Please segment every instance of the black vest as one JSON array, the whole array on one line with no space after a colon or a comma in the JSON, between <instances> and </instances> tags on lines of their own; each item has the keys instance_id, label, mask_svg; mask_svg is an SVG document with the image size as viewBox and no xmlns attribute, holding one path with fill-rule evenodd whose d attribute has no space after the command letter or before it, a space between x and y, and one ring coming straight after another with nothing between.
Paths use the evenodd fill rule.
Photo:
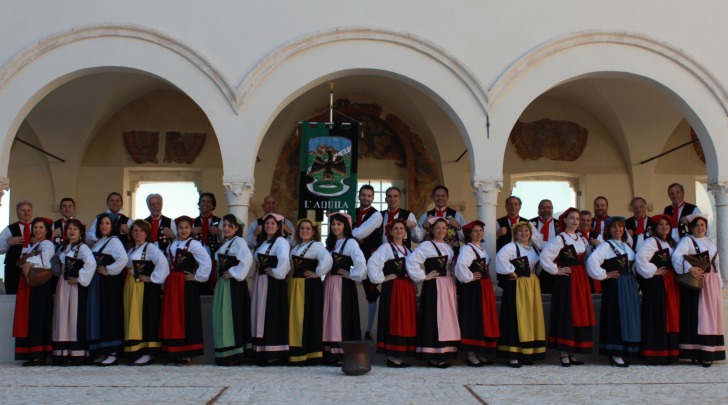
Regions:
<instances>
[{"instance_id":1,"label":"black vest","mask_svg":"<svg viewBox=\"0 0 728 405\"><path fill-rule=\"evenodd\" d=\"M632 249L636 252L636 247L638 236L634 234L638 226L636 218L634 216L626 219L626 229L633 231L632 240L633 238ZM645 233L643 239L645 240L654 235L656 225L648 215L647 218L647 222L645 228Z\"/></svg>"},{"instance_id":2,"label":"black vest","mask_svg":"<svg viewBox=\"0 0 728 405\"><path fill-rule=\"evenodd\" d=\"M65 230L63 224L63 219L57 219L53 224L53 229L60 229L62 233L58 236L52 239L52 243L54 244L55 248L56 251L62 247L63 241L64 232Z\"/></svg>"},{"instance_id":3,"label":"black vest","mask_svg":"<svg viewBox=\"0 0 728 405\"><path fill-rule=\"evenodd\" d=\"M512 242L512 236L511 225L508 216L505 216L498 219L497 218L498 230L502 227L507 228L507 234L499 237L496 240L496 247L498 251L507 244ZM516 222L525 221L526 219L519 216Z\"/></svg>"},{"instance_id":4,"label":"black vest","mask_svg":"<svg viewBox=\"0 0 728 405\"><path fill-rule=\"evenodd\" d=\"M16 262L19 260L22 254L23 247L21 243L20 245L14 245L9 248L5 255L5 261L6 267L9 266L15 267ZM23 236L20 229L19 222L17 222L7 225L12 237L16 237Z\"/></svg>"},{"instance_id":5,"label":"black vest","mask_svg":"<svg viewBox=\"0 0 728 405\"><path fill-rule=\"evenodd\" d=\"M376 229L369 235L363 239L360 243L360 247L367 261L371 255L382 243L382 225ZM369 211L364 215L362 219L362 223L369 219L372 215L378 212L374 207L371 207ZM361 224L355 224L355 227L361 226Z\"/></svg>"},{"instance_id":6,"label":"black vest","mask_svg":"<svg viewBox=\"0 0 728 405\"><path fill-rule=\"evenodd\" d=\"M680 215L680 219L688 215L694 214L693 213L697 207L697 206L686 202L683 207L683 209ZM688 224L678 223L678 233L680 238L686 235L691 234L687 225ZM671 204L665 208L663 214L667 215L672 217L674 208Z\"/></svg>"},{"instance_id":7,"label":"black vest","mask_svg":"<svg viewBox=\"0 0 728 405\"><path fill-rule=\"evenodd\" d=\"M172 227L172 219L162 215L159 222L159 228L156 230L157 234L157 244L160 250L164 252L167 248L171 242L168 237L164 234L163 229ZM153 225L153 219L151 215L144 220L149 222L150 226ZM153 229L150 231L155 232L155 230Z\"/></svg>"},{"instance_id":8,"label":"black vest","mask_svg":"<svg viewBox=\"0 0 728 405\"><path fill-rule=\"evenodd\" d=\"M208 240L203 242L202 238L202 233L201 233L195 235L193 238L201 242L205 246L209 246L211 255L214 259L214 255L217 251L221 245L217 237L211 233L208 233ZM213 215L210 220L209 228L216 227L220 225L221 218ZM203 220L202 216L198 216L198 217L194 219L193 227L203 227Z\"/></svg>"}]
</instances>

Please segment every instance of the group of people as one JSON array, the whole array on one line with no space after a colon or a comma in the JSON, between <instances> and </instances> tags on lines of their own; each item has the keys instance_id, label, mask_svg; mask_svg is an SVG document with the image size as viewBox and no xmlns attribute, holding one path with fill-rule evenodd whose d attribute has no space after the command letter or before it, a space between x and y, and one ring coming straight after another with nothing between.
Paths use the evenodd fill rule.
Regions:
<instances>
[{"instance_id":1,"label":"group of people","mask_svg":"<svg viewBox=\"0 0 728 405\"><path fill-rule=\"evenodd\" d=\"M200 294L213 293L212 318L216 364L230 366L252 359L262 366L282 362L340 364L343 341L362 340L357 283L362 281L369 311L363 338L370 339L377 312L376 351L387 356L387 367L406 368L412 356L432 367L448 368L460 349L466 353L468 366L479 367L492 363L488 356L496 354L514 368L544 359L547 348L559 351L562 367L584 364L575 356L593 351L592 327L597 325L591 293L601 292L599 351L617 367L628 367L629 359L640 358L652 364L666 364L685 357L706 366L724 359L721 282L716 246L706 236L708 218L683 200L683 187L675 183L668 190L672 203L661 216L647 217L644 198L633 199L633 218L609 216L607 199L598 196L592 212L569 208L555 220L550 200L539 203L539 217L529 220L519 216L521 200L513 195L506 199L507 216L497 220L495 271L502 294L500 313L490 275L490 259L484 248L485 224L478 220L466 223L459 211L448 207L448 188L437 185L432 194L435 207L418 218L400 206L401 190L393 186L385 191L387 210L380 212L373 207L374 188L361 186L356 219L343 212L329 212L329 235L322 244L319 223L305 218L293 223L277 213L275 198L264 198L264 214L248 227L236 215L214 216L215 195L201 193L198 218L162 216L163 200L159 194L148 195L149 218L133 220L123 215L121 194L110 193L106 212L99 214L88 229L75 216L75 201L65 197L60 204L62 219L32 218L32 206L27 200L17 204L18 221L0 233L0 253L6 253L6 289L17 294L13 330L16 358L26 366L43 365L50 356L55 364L116 365L121 355L133 365L144 366L160 358L183 366L204 352ZM541 291L553 294L547 330ZM699 290L678 283L684 274L704 285ZM708 265L697 267L691 257Z\"/></svg>"}]
</instances>

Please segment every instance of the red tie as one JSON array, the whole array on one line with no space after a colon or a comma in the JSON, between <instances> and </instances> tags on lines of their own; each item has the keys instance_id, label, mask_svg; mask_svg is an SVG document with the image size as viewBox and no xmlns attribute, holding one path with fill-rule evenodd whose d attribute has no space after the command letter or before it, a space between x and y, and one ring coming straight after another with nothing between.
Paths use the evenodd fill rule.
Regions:
<instances>
[{"instance_id":1,"label":"red tie","mask_svg":"<svg viewBox=\"0 0 728 405\"><path fill-rule=\"evenodd\" d=\"M211 213L206 216L201 216L202 224L202 241L203 245L208 245L209 243L209 238L208 240L209 232L209 219L210 219L212 215Z\"/></svg>"},{"instance_id":2,"label":"red tie","mask_svg":"<svg viewBox=\"0 0 728 405\"><path fill-rule=\"evenodd\" d=\"M636 235L640 235L644 234L645 230L644 221L645 223L645 219L644 217L640 219L635 218L635 219L637 222L637 229L635 233Z\"/></svg>"},{"instance_id":3,"label":"red tie","mask_svg":"<svg viewBox=\"0 0 728 405\"><path fill-rule=\"evenodd\" d=\"M599 234L602 234L602 225L603 221L609 216L605 216L601 218L595 217L596 221L594 230Z\"/></svg>"},{"instance_id":4,"label":"red tie","mask_svg":"<svg viewBox=\"0 0 728 405\"><path fill-rule=\"evenodd\" d=\"M519 216L515 216L517 217L508 217L511 227L517 223L519 218Z\"/></svg>"},{"instance_id":5,"label":"red tie","mask_svg":"<svg viewBox=\"0 0 728 405\"><path fill-rule=\"evenodd\" d=\"M29 246L31 238L31 231L30 224L28 223L24 223L23 234L24 241L23 244L23 248L27 248Z\"/></svg>"},{"instance_id":6,"label":"red tie","mask_svg":"<svg viewBox=\"0 0 728 405\"><path fill-rule=\"evenodd\" d=\"M447 207L446 207L441 210L436 209L435 211L436 217L445 217L445 214L447 210Z\"/></svg>"},{"instance_id":7,"label":"red tie","mask_svg":"<svg viewBox=\"0 0 728 405\"><path fill-rule=\"evenodd\" d=\"M680 209L684 206L685 202L681 202L678 207L673 207L672 216L673 227L676 228L678 227Z\"/></svg>"},{"instance_id":8,"label":"red tie","mask_svg":"<svg viewBox=\"0 0 728 405\"><path fill-rule=\"evenodd\" d=\"M397 208L394 212L388 212L388 216L387 225L392 222L399 213L401 209ZM385 231L386 236L389 243L392 243L393 240L391 234Z\"/></svg>"},{"instance_id":9,"label":"red tie","mask_svg":"<svg viewBox=\"0 0 728 405\"><path fill-rule=\"evenodd\" d=\"M552 218L545 222L539 218L539 220L542 224L541 233L543 237L543 241L545 242L549 240L549 236L550 234L549 232L550 226L553 220L553 218Z\"/></svg>"},{"instance_id":10,"label":"red tie","mask_svg":"<svg viewBox=\"0 0 728 405\"><path fill-rule=\"evenodd\" d=\"M156 242L158 241L159 227L160 218L156 218L158 219L153 219L153 221L151 231L152 231L151 238L152 242Z\"/></svg>"},{"instance_id":11,"label":"red tie","mask_svg":"<svg viewBox=\"0 0 728 405\"><path fill-rule=\"evenodd\" d=\"M357 220L356 225L360 227L363 222L363 219L366 214L368 213L371 208L372 207L369 207L365 209L361 209L361 208L357 210Z\"/></svg>"}]
</instances>

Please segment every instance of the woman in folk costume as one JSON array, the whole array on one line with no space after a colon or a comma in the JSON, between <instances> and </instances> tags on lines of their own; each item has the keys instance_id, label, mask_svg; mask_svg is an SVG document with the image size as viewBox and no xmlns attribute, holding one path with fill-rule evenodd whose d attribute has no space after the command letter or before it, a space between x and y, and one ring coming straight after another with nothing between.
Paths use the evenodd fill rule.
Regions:
<instances>
[{"instance_id":1,"label":"woman in folk costume","mask_svg":"<svg viewBox=\"0 0 728 405\"><path fill-rule=\"evenodd\" d=\"M415 286L407 271L406 264L406 259L412 251L403 244L407 234L407 223L405 219L396 219L386 225L385 231L391 235L392 242L381 245L371 256L367 264L369 280L374 284L381 284L380 304L378 316L377 331L377 353L388 355L387 366L394 368L403 368L411 366L398 358L414 356L416 347L416 332L417 306Z\"/></svg>"},{"instance_id":2,"label":"woman in folk costume","mask_svg":"<svg viewBox=\"0 0 728 405\"><path fill-rule=\"evenodd\" d=\"M672 238L672 217L665 215L657 215L652 217L652 221L656 224L653 236L644 240L636 254L636 272L643 277L641 311L642 322L641 335L642 340L640 350L641 358L651 364L668 364L678 360L679 354L679 339L680 292L671 258L676 243Z\"/></svg>"},{"instance_id":3,"label":"woman in folk costume","mask_svg":"<svg viewBox=\"0 0 728 405\"><path fill-rule=\"evenodd\" d=\"M687 217L692 235L687 235L682 238L673 252L672 261L675 271L680 274L690 273L694 278L704 280L702 289L691 289L684 286L680 286L680 332L679 337L680 357L699 362L705 367L709 367L713 361L725 360L723 302L721 291L723 284L720 274L720 265L716 245L707 236L707 216L703 214L694 214ZM711 264L705 270L693 266L685 259L685 255L691 255Z\"/></svg>"},{"instance_id":4,"label":"woman in folk costume","mask_svg":"<svg viewBox=\"0 0 728 405\"><path fill-rule=\"evenodd\" d=\"M422 286L417 324L416 357L421 360L428 361L428 367L447 368L452 365L446 361L457 357L457 352L461 337L457 313L457 302L454 278L450 270L453 256L452 248L444 240L447 233L447 219L440 217L431 217L427 219L430 225L429 230L430 240L422 243L407 257L406 264L408 273L415 282L424 280Z\"/></svg>"},{"instance_id":5,"label":"woman in folk costume","mask_svg":"<svg viewBox=\"0 0 728 405\"><path fill-rule=\"evenodd\" d=\"M252 340L250 328L250 296L246 280L253 258L245 240L242 236L244 227L243 221L231 213L222 217L224 242L215 254L217 266L217 281L214 291L212 314L213 332L216 364L226 366L238 364L244 359L244 354L252 349Z\"/></svg>"},{"instance_id":6,"label":"woman in folk costume","mask_svg":"<svg viewBox=\"0 0 728 405\"><path fill-rule=\"evenodd\" d=\"M253 289L251 322L254 358L262 365L287 359L289 355L288 303L285 279L290 269L289 255L291 246L284 236L284 217L278 214L270 213L263 217L263 231L258 236L257 244L254 250L254 258L256 262L256 270Z\"/></svg>"},{"instance_id":7,"label":"woman in folk costume","mask_svg":"<svg viewBox=\"0 0 728 405\"><path fill-rule=\"evenodd\" d=\"M307 219L302 219L297 222L294 237L296 244L291 251L291 267L292 273L288 286L289 316L289 341L290 351L289 362L297 364L304 364L308 361L320 360L323 356L323 345L322 341L323 325L323 311L324 293L321 279L331 268L333 261L324 244L320 242L319 225Z\"/></svg>"},{"instance_id":8,"label":"woman in folk costume","mask_svg":"<svg viewBox=\"0 0 728 405\"><path fill-rule=\"evenodd\" d=\"M461 248L454 267L454 274L461 283L459 291L459 323L461 335L461 349L467 351L467 365L473 367L481 367L490 363L485 355L494 353L500 333L494 288L490 279L489 268L490 259L482 246L484 231L484 222L476 220L463 226L462 230L466 244Z\"/></svg>"},{"instance_id":9,"label":"woman in folk costume","mask_svg":"<svg viewBox=\"0 0 728 405\"><path fill-rule=\"evenodd\" d=\"M96 235L97 241L92 250L97 263L96 273L88 286L87 317L87 338L91 358L95 358L94 363L101 366L112 366L117 365L117 353L122 350L124 341L123 285L124 281L122 272L126 266L128 258L125 248L118 237L112 235L112 224L110 216L106 213L102 213L97 218Z\"/></svg>"},{"instance_id":10,"label":"woman in folk costume","mask_svg":"<svg viewBox=\"0 0 728 405\"><path fill-rule=\"evenodd\" d=\"M59 251L54 257L56 272L60 276L57 284L54 307L53 330L53 364L58 365L68 364L77 365L85 364L88 353L86 341L86 314L87 288L96 270L96 262L90 248L84 242L85 227L78 219L72 219L67 222L67 240Z\"/></svg>"},{"instance_id":11,"label":"woman in folk costume","mask_svg":"<svg viewBox=\"0 0 728 405\"><path fill-rule=\"evenodd\" d=\"M204 351L200 294L200 284L208 280L211 270L211 258L200 242L192 238L192 228L194 221L190 216L182 216L175 219L175 223L177 227L177 239L167 247L167 255L170 265L170 274L165 283L159 336L162 341L161 349L167 358L182 365L190 364L190 357L202 355Z\"/></svg>"},{"instance_id":12,"label":"woman in folk costume","mask_svg":"<svg viewBox=\"0 0 728 405\"><path fill-rule=\"evenodd\" d=\"M324 281L324 305L323 334L324 356L327 363L335 365L340 363L340 357L343 353L340 342L345 341L361 340L361 330L357 289L355 281L360 281L366 277L366 260L356 240L352 238L352 223L351 218L348 214L341 212L329 213L329 234L326 240L326 247L332 256L333 264Z\"/></svg>"},{"instance_id":13,"label":"woman in folk costume","mask_svg":"<svg viewBox=\"0 0 728 405\"><path fill-rule=\"evenodd\" d=\"M637 357L641 338L639 291L635 275L631 268L635 258L635 254L627 243L625 218L614 216L609 218L605 221L606 229L604 235L604 240L591 254L587 262L587 271L592 278L602 281L602 298L600 318L599 354L610 356L610 364L619 367L629 367L623 357Z\"/></svg>"},{"instance_id":14,"label":"woman in folk costume","mask_svg":"<svg viewBox=\"0 0 728 405\"><path fill-rule=\"evenodd\" d=\"M560 350L560 364L565 367L583 365L582 361L575 359L574 353L592 353L593 343L592 328L595 324L595 318L589 279L585 267L585 255L590 251L588 241L577 232L579 224L579 211L573 207L567 209L559 218L561 233L547 243L541 252L539 262L543 270L555 276L553 281L548 337L548 348Z\"/></svg>"},{"instance_id":15,"label":"woman in folk costume","mask_svg":"<svg viewBox=\"0 0 728 405\"><path fill-rule=\"evenodd\" d=\"M131 247L127 253L127 272L123 291L124 313L124 351L134 366L144 366L150 364L154 361L154 357L161 349L161 340L158 338L162 303L161 295L162 291L161 286L169 275L169 267L168 262L164 254L155 244L151 243L151 225L145 220L135 220L130 230L132 240Z\"/></svg>"},{"instance_id":16,"label":"woman in folk costume","mask_svg":"<svg viewBox=\"0 0 728 405\"><path fill-rule=\"evenodd\" d=\"M24 277L20 277L16 299L15 312L13 326L13 335L15 339L15 360L26 360L22 365L26 367L46 364L46 358L52 354L52 342L53 296L55 281L50 273L51 260L55 252L55 247L50 239L52 230L52 221L47 218L36 218L31 222L34 242L28 249L28 253L20 259L20 266ZM32 272L39 272L44 273L44 277L34 280Z\"/></svg>"},{"instance_id":17,"label":"woman in folk costume","mask_svg":"<svg viewBox=\"0 0 728 405\"><path fill-rule=\"evenodd\" d=\"M503 290L500 317L501 334L498 344L498 355L507 358L510 367L519 368L523 364L530 365L536 360L541 360L545 359L546 345L545 327L539 277L534 273L539 261L539 253L537 249L531 242L533 228L530 222L520 221L513 226L512 231L514 241L504 246L496 255L496 269L499 279L499 285Z\"/></svg>"}]
</instances>

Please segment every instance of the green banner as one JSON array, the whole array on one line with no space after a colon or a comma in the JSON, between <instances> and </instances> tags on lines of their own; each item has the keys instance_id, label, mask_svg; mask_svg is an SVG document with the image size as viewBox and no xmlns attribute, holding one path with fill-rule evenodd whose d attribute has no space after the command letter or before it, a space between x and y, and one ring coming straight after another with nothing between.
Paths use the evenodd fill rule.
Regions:
<instances>
[{"instance_id":1,"label":"green banner","mask_svg":"<svg viewBox=\"0 0 728 405\"><path fill-rule=\"evenodd\" d=\"M301 125L301 148L299 194L299 218L307 217L309 211L316 211L316 220L320 220L326 211L347 211L350 215L355 216L356 210L355 203L357 195L358 140L359 128L359 123L341 123L305 122Z\"/></svg>"}]
</instances>

